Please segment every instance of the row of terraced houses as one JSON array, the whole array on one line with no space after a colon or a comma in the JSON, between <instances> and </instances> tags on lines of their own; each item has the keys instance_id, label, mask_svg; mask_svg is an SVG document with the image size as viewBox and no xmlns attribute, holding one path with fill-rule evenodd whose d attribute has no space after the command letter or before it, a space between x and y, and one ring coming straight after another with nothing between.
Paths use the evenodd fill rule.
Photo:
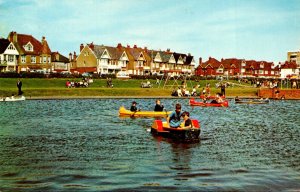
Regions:
<instances>
[{"instance_id":1,"label":"row of terraced houses","mask_svg":"<svg viewBox=\"0 0 300 192\"><path fill-rule=\"evenodd\" d=\"M8 71L25 72L61 72L82 73L87 72L101 74L116 74L120 71L130 75L139 75L162 74L176 75L185 74L204 76L222 76L245 77L284 78L293 76L299 78L300 60L300 51L288 52L287 57L287 61L276 65L272 62L238 59L235 58L218 60L211 57L203 63L200 57L197 68L194 56L190 54L177 53L168 49L165 51L148 49L147 47L130 46L128 45L124 46L120 43L116 46L97 45L93 43L79 45L80 50L78 55L74 52L69 54L68 58L60 54L58 51L52 52L45 37L42 37L41 42L31 35L21 34L13 31L8 34L8 39L0 38L0 72Z\"/></svg>"}]
</instances>

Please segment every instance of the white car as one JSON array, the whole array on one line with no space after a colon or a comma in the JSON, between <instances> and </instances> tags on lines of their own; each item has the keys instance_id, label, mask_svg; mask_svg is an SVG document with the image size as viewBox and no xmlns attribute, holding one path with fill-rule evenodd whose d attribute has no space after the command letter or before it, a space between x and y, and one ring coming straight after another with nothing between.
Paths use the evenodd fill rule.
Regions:
<instances>
[{"instance_id":1,"label":"white car","mask_svg":"<svg viewBox=\"0 0 300 192\"><path fill-rule=\"evenodd\" d=\"M118 74L117 72L116 78L123 79L129 79L130 78L129 74L128 74L125 72L119 72Z\"/></svg>"}]
</instances>

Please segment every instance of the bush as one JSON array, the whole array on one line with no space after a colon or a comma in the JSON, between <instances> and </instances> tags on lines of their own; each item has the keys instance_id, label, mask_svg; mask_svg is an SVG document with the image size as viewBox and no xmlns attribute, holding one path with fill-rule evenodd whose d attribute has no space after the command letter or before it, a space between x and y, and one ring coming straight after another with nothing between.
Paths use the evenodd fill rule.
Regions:
<instances>
[{"instance_id":1,"label":"bush","mask_svg":"<svg viewBox=\"0 0 300 192\"><path fill-rule=\"evenodd\" d=\"M17 78L21 77L21 75L15 72L1 72L0 74L0 78Z\"/></svg>"}]
</instances>

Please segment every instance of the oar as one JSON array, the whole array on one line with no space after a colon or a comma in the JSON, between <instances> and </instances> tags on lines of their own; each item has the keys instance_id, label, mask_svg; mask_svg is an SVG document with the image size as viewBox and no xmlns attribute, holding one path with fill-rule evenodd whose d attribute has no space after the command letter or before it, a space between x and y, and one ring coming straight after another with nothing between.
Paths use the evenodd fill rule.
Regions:
<instances>
[{"instance_id":1,"label":"oar","mask_svg":"<svg viewBox=\"0 0 300 192\"><path fill-rule=\"evenodd\" d=\"M137 111L133 111L135 112L131 115L131 117L135 117L134 116L138 110Z\"/></svg>"}]
</instances>

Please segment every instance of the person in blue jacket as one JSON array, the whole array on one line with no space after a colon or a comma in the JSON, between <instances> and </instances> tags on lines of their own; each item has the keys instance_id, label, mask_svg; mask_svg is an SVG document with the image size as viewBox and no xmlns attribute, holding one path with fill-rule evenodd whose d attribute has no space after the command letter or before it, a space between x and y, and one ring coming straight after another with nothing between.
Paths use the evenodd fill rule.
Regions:
<instances>
[{"instance_id":1,"label":"person in blue jacket","mask_svg":"<svg viewBox=\"0 0 300 192\"><path fill-rule=\"evenodd\" d=\"M182 116L181 108L181 104L177 103L175 107L175 111L172 112L167 118L167 122L168 122L170 127L173 128L179 128L181 123L181 114Z\"/></svg>"}]
</instances>

